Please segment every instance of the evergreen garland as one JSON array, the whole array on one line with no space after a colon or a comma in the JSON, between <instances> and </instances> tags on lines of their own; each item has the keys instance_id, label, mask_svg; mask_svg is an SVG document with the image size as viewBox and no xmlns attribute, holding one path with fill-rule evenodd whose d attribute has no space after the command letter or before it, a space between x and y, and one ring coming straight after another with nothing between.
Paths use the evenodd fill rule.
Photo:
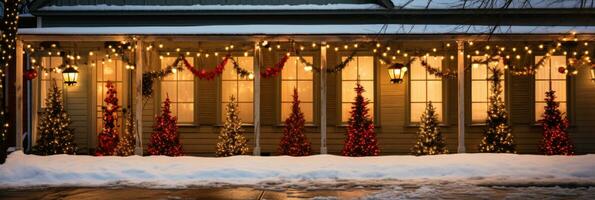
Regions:
<instances>
[{"instance_id":1,"label":"evergreen garland","mask_svg":"<svg viewBox=\"0 0 595 200\"><path fill-rule=\"evenodd\" d=\"M504 103L502 100L502 82L501 78L503 75L502 71L497 67L488 67L488 69L492 74L489 80L492 84L490 89L492 94L489 98L488 117L486 121L486 127L484 130L484 136L480 145L479 146L479 151L489 153L516 153L514 139L510 125L508 123L508 114Z\"/></svg>"},{"instance_id":2,"label":"evergreen garland","mask_svg":"<svg viewBox=\"0 0 595 200\"><path fill-rule=\"evenodd\" d=\"M64 108L62 100L62 91L57 86L55 80L53 80L48 92L48 96L45 100L46 107L44 108L39 121L38 130L39 137L37 140L36 144L33 148L33 153L39 155L70 154L75 154L77 150L77 146L74 141L74 129L70 128L71 121L70 117Z\"/></svg>"},{"instance_id":3,"label":"evergreen garland","mask_svg":"<svg viewBox=\"0 0 595 200\"><path fill-rule=\"evenodd\" d=\"M243 155L247 154L249 150L247 144L247 140L243 134L242 122L239 116L238 105L234 96L230 96L230 101L226 107L226 121L221 129L218 137L219 141L216 145L216 156L221 157L239 155Z\"/></svg>"},{"instance_id":4,"label":"evergreen garland","mask_svg":"<svg viewBox=\"0 0 595 200\"><path fill-rule=\"evenodd\" d=\"M421 123L418 132L418 139L416 143L412 149L412 154L417 155L427 155L444 154L448 153L445 142L439 127L437 115L435 112L435 108L431 101L427 105L425 110L421 117Z\"/></svg>"}]
</instances>

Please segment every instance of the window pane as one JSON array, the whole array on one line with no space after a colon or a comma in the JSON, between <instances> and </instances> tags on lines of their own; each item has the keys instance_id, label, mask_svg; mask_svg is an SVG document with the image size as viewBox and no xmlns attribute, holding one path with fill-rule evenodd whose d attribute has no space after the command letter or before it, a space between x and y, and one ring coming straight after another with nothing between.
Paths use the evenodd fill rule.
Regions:
<instances>
[{"instance_id":1,"label":"window pane","mask_svg":"<svg viewBox=\"0 0 595 200\"><path fill-rule=\"evenodd\" d=\"M236 99L237 101L238 97L237 86L237 82L235 81L222 81L222 102L229 102L231 96L233 95Z\"/></svg>"},{"instance_id":2,"label":"window pane","mask_svg":"<svg viewBox=\"0 0 595 200\"><path fill-rule=\"evenodd\" d=\"M194 104L192 103L178 103L178 113L177 118L178 116L178 122L183 123L190 123L194 121Z\"/></svg>"},{"instance_id":3,"label":"window pane","mask_svg":"<svg viewBox=\"0 0 595 200\"><path fill-rule=\"evenodd\" d=\"M239 81L238 83L239 87L238 100L240 102L252 102L253 100L253 82L251 81Z\"/></svg>"},{"instance_id":4,"label":"window pane","mask_svg":"<svg viewBox=\"0 0 595 200\"><path fill-rule=\"evenodd\" d=\"M342 120L343 122L347 122L350 116L351 116L350 112L351 112L352 103L342 103Z\"/></svg>"},{"instance_id":5,"label":"window pane","mask_svg":"<svg viewBox=\"0 0 595 200\"><path fill-rule=\"evenodd\" d=\"M282 123L288 118L292 111L292 103L282 103L281 106L281 112L282 110L281 118L282 116L281 121Z\"/></svg>"},{"instance_id":6,"label":"window pane","mask_svg":"<svg viewBox=\"0 0 595 200\"><path fill-rule=\"evenodd\" d=\"M369 102L374 102L374 88L373 86L374 82L372 81L360 81L360 86L361 84L365 91L364 90L363 94L362 94L365 99L371 101ZM353 97L355 97L354 95ZM355 94L355 91L354 92Z\"/></svg>"},{"instance_id":7,"label":"window pane","mask_svg":"<svg viewBox=\"0 0 595 200\"><path fill-rule=\"evenodd\" d=\"M239 109L239 115L243 123L253 123L253 104L251 103L238 103Z\"/></svg>"},{"instance_id":8,"label":"window pane","mask_svg":"<svg viewBox=\"0 0 595 200\"><path fill-rule=\"evenodd\" d=\"M412 81L410 82L411 86L411 102L425 102L426 100L426 82L424 81Z\"/></svg>"},{"instance_id":9,"label":"window pane","mask_svg":"<svg viewBox=\"0 0 595 200\"><path fill-rule=\"evenodd\" d=\"M300 106L301 110L304 114L304 116L306 123L312 123L313 121L313 103L300 103Z\"/></svg>"},{"instance_id":10,"label":"window pane","mask_svg":"<svg viewBox=\"0 0 595 200\"><path fill-rule=\"evenodd\" d=\"M566 101L566 96L567 98L566 91L566 82L565 80L563 81L552 81L552 90L557 91L555 92L556 98L556 100L560 102Z\"/></svg>"},{"instance_id":11,"label":"window pane","mask_svg":"<svg viewBox=\"0 0 595 200\"><path fill-rule=\"evenodd\" d=\"M299 81L298 84L298 94L299 98L303 103L303 101L312 102L313 100L313 85L312 81Z\"/></svg>"},{"instance_id":12,"label":"window pane","mask_svg":"<svg viewBox=\"0 0 595 200\"><path fill-rule=\"evenodd\" d=\"M285 66L282 71L282 79L285 80L290 79L295 79L297 78L297 74L296 69L298 65L298 61L297 57L291 56L287 61Z\"/></svg>"},{"instance_id":13,"label":"window pane","mask_svg":"<svg viewBox=\"0 0 595 200\"><path fill-rule=\"evenodd\" d=\"M352 61L348 63L346 67L341 71L341 75L343 80L357 80L358 75L357 72L358 71L357 66L357 57L355 57ZM348 58L346 57L341 57L341 61L342 61Z\"/></svg>"},{"instance_id":14,"label":"window pane","mask_svg":"<svg viewBox=\"0 0 595 200\"><path fill-rule=\"evenodd\" d=\"M285 102L291 102L292 100L293 90L296 86L296 82L292 81L282 81L282 101Z\"/></svg>"},{"instance_id":15,"label":"window pane","mask_svg":"<svg viewBox=\"0 0 595 200\"><path fill-rule=\"evenodd\" d=\"M442 81L428 81L428 101L437 102L442 102Z\"/></svg>"},{"instance_id":16,"label":"window pane","mask_svg":"<svg viewBox=\"0 0 595 200\"><path fill-rule=\"evenodd\" d=\"M427 74L425 68L422 67L420 59L422 58L418 57L418 59L416 59L411 63L410 76L412 80L414 80L425 79Z\"/></svg>"},{"instance_id":17,"label":"window pane","mask_svg":"<svg viewBox=\"0 0 595 200\"><path fill-rule=\"evenodd\" d=\"M551 71L552 79L566 79L566 74L560 73L558 72L558 68L561 67L566 67L566 57L564 56L552 56L550 57L551 65Z\"/></svg>"},{"instance_id":18,"label":"window pane","mask_svg":"<svg viewBox=\"0 0 595 200\"><path fill-rule=\"evenodd\" d=\"M488 100L487 92L488 90L486 81L472 81L472 101L475 102L487 102Z\"/></svg>"},{"instance_id":19,"label":"window pane","mask_svg":"<svg viewBox=\"0 0 595 200\"><path fill-rule=\"evenodd\" d=\"M298 79L303 80L312 80L313 78L313 72L310 71L310 72L304 70L305 65L298 60L298 64L296 70ZM313 57L309 56L304 56L303 58L308 62L312 64L313 64Z\"/></svg>"},{"instance_id":20,"label":"window pane","mask_svg":"<svg viewBox=\"0 0 595 200\"><path fill-rule=\"evenodd\" d=\"M176 101L179 102L193 102L194 100L194 89L193 91L194 82L192 81L178 81L178 89L177 87L178 93L178 97Z\"/></svg>"},{"instance_id":21,"label":"window pane","mask_svg":"<svg viewBox=\"0 0 595 200\"><path fill-rule=\"evenodd\" d=\"M374 60L372 56L358 56L358 71L360 79L361 80L373 80L374 78Z\"/></svg>"},{"instance_id":22,"label":"window pane","mask_svg":"<svg viewBox=\"0 0 595 200\"><path fill-rule=\"evenodd\" d=\"M485 122L485 121L487 117L487 113L488 103L472 103L472 121L476 123L480 123Z\"/></svg>"},{"instance_id":23,"label":"window pane","mask_svg":"<svg viewBox=\"0 0 595 200\"><path fill-rule=\"evenodd\" d=\"M472 75L472 79L475 80L487 80L488 76L487 74L488 74L487 66L484 64L479 64L477 68L473 67L471 69Z\"/></svg>"},{"instance_id":24,"label":"window pane","mask_svg":"<svg viewBox=\"0 0 595 200\"><path fill-rule=\"evenodd\" d=\"M357 81L343 81L342 84L342 101L345 102L353 102L355 97L356 97L356 93L354 89L356 86Z\"/></svg>"},{"instance_id":25,"label":"window pane","mask_svg":"<svg viewBox=\"0 0 595 200\"><path fill-rule=\"evenodd\" d=\"M425 111L425 107L426 103L411 103L411 109L410 118L411 122L417 123L420 122L421 116L424 111Z\"/></svg>"},{"instance_id":26,"label":"window pane","mask_svg":"<svg viewBox=\"0 0 595 200\"><path fill-rule=\"evenodd\" d=\"M171 101L176 102L178 97L177 92L177 83L174 81L162 81L161 84L161 100L164 101L168 96Z\"/></svg>"}]
</instances>

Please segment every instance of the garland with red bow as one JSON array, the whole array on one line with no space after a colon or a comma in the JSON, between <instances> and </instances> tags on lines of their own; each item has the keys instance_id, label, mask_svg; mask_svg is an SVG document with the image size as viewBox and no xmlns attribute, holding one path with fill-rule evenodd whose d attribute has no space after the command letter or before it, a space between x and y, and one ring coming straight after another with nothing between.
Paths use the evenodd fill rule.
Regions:
<instances>
[{"instance_id":1,"label":"garland with red bow","mask_svg":"<svg viewBox=\"0 0 595 200\"><path fill-rule=\"evenodd\" d=\"M215 68L215 69L208 71L204 69L200 70L197 69L193 66L186 60L184 56L180 56L180 58L184 63L185 67L190 71L197 77L200 79L204 79L211 80L222 73L231 55L227 54L224 58Z\"/></svg>"},{"instance_id":2,"label":"garland with red bow","mask_svg":"<svg viewBox=\"0 0 595 200\"><path fill-rule=\"evenodd\" d=\"M282 71L285 64L289 58L289 56L287 55L283 56L280 61L273 66L275 67L267 67L265 71L261 72L261 77L266 78L268 78L276 76Z\"/></svg>"}]
</instances>

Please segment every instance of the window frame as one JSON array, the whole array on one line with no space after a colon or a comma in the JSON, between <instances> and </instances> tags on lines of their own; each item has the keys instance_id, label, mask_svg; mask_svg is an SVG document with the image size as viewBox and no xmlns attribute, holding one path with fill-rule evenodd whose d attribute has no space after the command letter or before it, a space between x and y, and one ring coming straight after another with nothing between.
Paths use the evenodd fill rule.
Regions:
<instances>
[{"instance_id":1,"label":"window frame","mask_svg":"<svg viewBox=\"0 0 595 200\"><path fill-rule=\"evenodd\" d=\"M575 98L571 98L575 96L576 92L574 89L575 87L575 81L572 76L566 76L565 89L566 87L566 115L568 118L570 127L573 127L573 121L575 117L574 114L576 113L574 109L574 102ZM543 126L536 118L536 105L537 101L536 96L536 80L535 73L531 78L531 90L532 88L531 102L530 111L532 118L529 123L533 126L539 126L539 127ZM538 56L546 56L544 55L534 55L533 58L533 63L535 63ZM565 67L568 66L568 57L564 55L565 59ZM551 55L554 56L564 56L562 55ZM560 96L555 96L558 98ZM551 68L550 70L551 73ZM551 67L551 63L550 66Z\"/></svg>"},{"instance_id":2,"label":"window frame","mask_svg":"<svg viewBox=\"0 0 595 200\"><path fill-rule=\"evenodd\" d=\"M411 103L411 94L412 96L411 87L411 82L412 80L410 71L408 71L405 76L407 80L405 80L406 84L406 88L405 103L406 101L405 110L405 121L408 127L419 127L421 123L417 122L413 122L411 118L412 108ZM448 90L448 80L443 77L439 80L443 83L441 88L442 92L442 121L439 122L439 126L447 126L448 124L447 110L448 104L447 100ZM443 57L442 61L441 70L443 70L445 66L444 61L445 63L446 56L439 55L434 57ZM412 56L414 57L423 58L423 56ZM407 63L409 58L407 58Z\"/></svg>"},{"instance_id":3,"label":"window frame","mask_svg":"<svg viewBox=\"0 0 595 200\"><path fill-rule=\"evenodd\" d=\"M38 91L36 92L39 97L38 99L37 97L38 104L37 109L37 113L42 113L45 108L45 98L43 98L43 93L47 94L48 91L43 91L42 88L42 82L47 80L48 84L51 84L51 77L56 75L52 75L53 74L57 74L60 78L61 79L56 79L56 83L58 87L62 92L62 101L66 101L66 93L64 89L65 89L63 82L63 77L61 73L55 72L48 72L49 79L45 80L43 79L45 72L40 68L35 69L38 71L39 77L38 81L35 82ZM60 56L56 56L52 55L53 56L44 56L40 57L41 61L37 61L43 64L41 66L47 69L48 67L49 66L44 66L43 63L44 58L48 58L57 57L61 59L64 57ZM65 109L67 108L68 104L64 103L63 105ZM62 64L62 62L58 65L58 66Z\"/></svg>"},{"instance_id":4,"label":"window frame","mask_svg":"<svg viewBox=\"0 0 595 200\"><path fill-rule=\"evenodd\" d=\"M320 121L320 115L319 117L320 109L320 94L319 90L320 84L320 74L313 71L311 71L312 75L312 116L312 122L306 122L305 125L307 127L315 127L319 125ZM276 121L278 126L285 126L285 116L283 116L282 107L283 102L282 99L282 85L283 79L282 75L282 71L278 77L275 77L276 89L276 108L277 112L276 116ZM313 67L320 66L319 58L315 51L302 51L301 54L304 57L312 57L312 63ZM286 54L283 53L278 53L278 57L280 58ZM296 59L300 59L296 56L291 54L291 57L296 57ZM299 81L299 79L296 79L292 81ZM297 70L300 70L298 66Z\"/></svg>"},{"instance_id":5,"label":"window frame","mask_svg":"<svg viewBox=\"0 0 595 200\"><path fill-rule=\"evenodd\" d=\"M179 117L177 125L179 127L195 127L199 125L198 104L199 100L198 89L199 84L198 83L197 77L192 74L193 78L193 102L192 102L194 110L193 111L193 122L187 122L179 123ZM157 88L158 88L158 95L155 95L158 103L155 107L155 113L160 114L164 99L160 96L163 89L162 86L163 81L172 82L177 82L180 80L160 80ZM193 62L195 67L200 65L195 64L200 60L193 56L191 56ZM163 56L163 58L176 58L179 56L173 54L169 56ZM162 59L159 59L159 70L161 70L163 66ZM185 72L190 72L186 69L184 69ZM188 103L187 101L182 103ZM190 81L188 80L182 80L185 81ZM188 57L185 58L188 60ZM178 103L177 101L174 102Z\"/></svg>"},{"instance_id":6,"label":"window frame","mask_svg":"<svg viewBox=\"0 0 595 200\"><path fill-rule=\"evenodd\" d=\"M215 126L223 126L224 123L222 119L226 114L226 108L222 105L227 101L223 101L223 91L222 93L223 87L223 75L216 77L217 85L217 95L216 99L217 105L217 114L215 122ZM230 53L231 57L235 58L242 57L252 57L253 61L252 66L253 66L252 71L253 73L256 66L255 67L257 57L254 55L245 56L243 52L235 51ZM254 110L252 110L252 118L250 123L246 123L246 121L242 119L242 127L254 127ZM217 58L215 63L218 64L225 55L220 54ZM253 98L251 104L254 109L254 92L252 92ZM255 87L254 83L254 79L250 80L254 88ZM228 64L231 65L231 61L228 61ZM240 80L239 76L236 81ZM236 103L238 103L238 99L236 99ZM262 78L261 81L262 84Z\"/></svg>"},{"instance_id":7,"label":"window frame","mask_svg":"<svg viewBox=\"0 0 595 200\"><path fill-rule=\"evenodd\" d=\"M379 62L378 57L374 54L367 51L357 51L354 57L365 56L371 56L373 60L373 81L374 89L373 94L374 98L374 104L373 108L368 108L374 111L373 121L376 128L378 128L381 126L379 109L381 105L379 95L379 90L380 84L379 80L378 68L382 66ZM337 127L347 127L347 122L342 122L342 113L343 115L342 106L343 102L342 99L343 95L342 92L343 86L343 82L342 71L336 72L336 90L337 94L336 107L336 114L335 123ZM348 57L351 53L349 52L341 51L334 54L336 60L335 65L343 61L343 57ZM334 66L328 66L333 68ZM368 89L366 92L370 92ZM333 56L332 52L330 55Z\"/></svg>"},{"instance_id":8,"label":"window frame","mask_svg":"<svg viewBox=\"0 0 595 200\"><path fill-rule=\"evenodd\" d=\"M487 121L478 122L474 122L472 118L473 114L472 106L473 104L473 91L472 93L473 88L472 83L473 85L473 76L471 71L466 79L467 86L464 88L468 91L469 95L467 95L466 107L469 111L466 114L466 123L470 124L470 126L485 126ZM509 115L508 122L511 123L511 101L510 84L509 80L511 80L511 74L508 72L511 71L503 66L504 70L503 71L503 78L504 76L503 85L503 89L505 109ZM471 60L467 59L470 63L467 65L470 66L470 70L473 70L472 66L472 62L475 57L486 57L484 56L471 56ZM501 57L500 62L501 64L506 65ZM488 87L486 91L489 91L489 82ZM489 98L488 103L489 105ZM487 64L486 67L487 69Z\"/></svg>"},{"instance_id":9,"label":"window frame","mask_svg":"<svg viewBox=\"0 0 595 200\"><path fill-rule=\"evenodd\" d=\"M97 74L99 66L102 65L102 59L104 58L104 54L100 55L97 54L93 56L89 56L89 60L93 60L95 64L90 66L92 66L90 74L91 74L91 81L90 98L92 98L92 104L89 105L92 111L91 115L91 134L93 134L90 148L97 145L97 134L101 133L96 129L102 125L97 123L98 119L102 116L98 116L97 88L98 84L98 76ZM128 87L128 83L130 76L131 70L126 70L123 65L121 70L122 76L122 90L117 90L117 94L121 94L122 98L118 100L120 106L122 107L117 111L118 115L119 126L118 131L122 132L125 128L124 115L123 110L127 108L128 104L128 98L130 98L128 94L131 88ZM122 63L121 57L117 57L112 60L118 60ZM102 80L103 88L105 88L105 84L107 81ZM106 64L109 61L105 60ZM103 102L104 98L100 101ZM117 73L115 76L117 77Z\"/></svg>"}]
</instances>

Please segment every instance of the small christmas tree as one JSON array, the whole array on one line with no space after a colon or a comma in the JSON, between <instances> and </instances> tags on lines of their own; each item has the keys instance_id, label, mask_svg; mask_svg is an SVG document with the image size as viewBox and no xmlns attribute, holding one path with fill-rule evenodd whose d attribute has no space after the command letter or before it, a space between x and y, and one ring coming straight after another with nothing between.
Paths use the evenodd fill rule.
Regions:
<instances>
[{"instance_id":1,"label":"small christmas tree","mask_svg":"<svg viewBox=\"0 0 595 200\"><path fill-rule=\"evenodd\" d=\"M575 150L574 146L568 135L567 130L569 123L567 116L562 117L563 113L559 109L559 103L555 101L555 91L551 90L546 92L546 96L545 100L546 102L545 111L542 116L542 119L538 121L543 125L544 132L543 133L543 138L540 147L541 152L547 155L573 155Z\"/></svg>"},{"instance_id":2,"label":"small christmas tree","mask_svg":"<svg viewBox=\"0 0 595 200\"><path fill-rule=\"evenodd\" d=\"M118 126L117 124L118 120L118 116L117 112L120 107L118 103L117 93L112 82L108 82L106 85L107 91L107 95L104 101L107 105L103 109L103 127L102 131L98 136L98 145L95 154L97 156L107 156L114 155L114 151L119 141L118 130L117 132Z\"/></svg>"},{"instance_id":3,"label":"small christmas tree","mask_svg":"<svg viewBox=\"0 0 595 200\"><path fill-rule=\"evenodd\" d=\"M305 120L304 115L301 111L300 106L300 101L298 97L297 89L294 88L292 108L292 112L289 117L285 120L285 124L284 133L279 146L278 152L280 155L301 156L307 156L311 154L311 145L304 133L305 131Z\"/></svg>"},{"instance_id":4,"label":"small christmas tree","mask_svg":"<svg viewBox=\"0 0 595 200\"><path fill-rule=\"evenodd\" d=\"M150 142L148 145L148 153L151 155L160 155L175 156L179 156L183 155L182 145L180 144L179 139L177 123L177 117L171 116L170 105L170 101L167 96L163 104L161 116L157 116L155 122L152 135L151 134Z\"/></svg>"},{"instance_id":5,"label":"small christmas tree","mask_svg":"<svg viewBox=\"0 0 595 200\"><path fill-rule=\"evenodd\" d=\"M489 79L492 84L490 89L492 94L489 98L488 117L486 121L486 129L484 129L484 136L479 147L480 152L495 153L516 153L512 130L508 123L508 115L501 96L502 92L502 81L501 79L502 73L500 69L496 67L489 67L489 69L492 73L492 75Z\"/></svg>"},{"instance_id":6,"label":"small christmas tree","mask_svg":"<svg viewBox=\"0 0 595 200\"><path fill-rule=\"evenodd\" d=\"M438 126L438 122L437 115L435 112L435 108L432 104L432 102L428 102L425 112L421 115L421 123L418 132L418 140L412 149L412 153L415 155L427 155L444 154L448 153L442 134Z\"/></svg>"},{"instance_id":7,"label":"small christmas tree","mask_svg":"<svg viewBox=\"0 0 595 200\"><path fill-rule=\"evenodd\" d=\"M223 126L220 131L220 135L218 137L219 141L216 146L216 156L221 157L239 155L243 155L247 154L249 150L247 144L247 140L243 134L242 122L239 116L238 105L234 96L230 96L230 101L226 107L226 120Z\"/></svg>"},{"instance_id":8,"label":"small christmas tree","mask_svg":"<svg viewBox=\"0 0 595 200\"><path fill-rule=\"evenodd\" d=\"M136 125L134 115L132 112L126 114L126 126L124 134L121 137L117 146L115 150L115 154L119 156L129 156L134 155L135 148L136 142Z\"/></svg>"},{"instance_id":9,"label":"small christmas tree","mask_svg":"<svg viewBox=\"0 0 595 200\"><path fill-rule=\"evenodd\" d=\"M377 156L380 152L377 143L374 124L369 115L369 110L367 107L369 101L364 99L362 93L366 90L358 83L355 89L357 94L350 113L351 115L348 121L347 135L344 146L342 151L342 155L355 157L360 156Z\"/></svg>"},{"instance_id":10,"label":"small christmas tree","mask_svg":"<svg viewBox=\"0 0 595 200\"><path fill-rule=\"evenodd\" d=\"M70 128L71 120L67 112L65 111L62 100L62 91L57 86L54 79L48 91L48 96L45 100L45 107L41 115L38 127L39 137L37 140L36 144L33 148L33 153L40 155L67 154L75 154L77 150L77 146L74 142L74 130Z\"/></svg>"}]
</instances>

